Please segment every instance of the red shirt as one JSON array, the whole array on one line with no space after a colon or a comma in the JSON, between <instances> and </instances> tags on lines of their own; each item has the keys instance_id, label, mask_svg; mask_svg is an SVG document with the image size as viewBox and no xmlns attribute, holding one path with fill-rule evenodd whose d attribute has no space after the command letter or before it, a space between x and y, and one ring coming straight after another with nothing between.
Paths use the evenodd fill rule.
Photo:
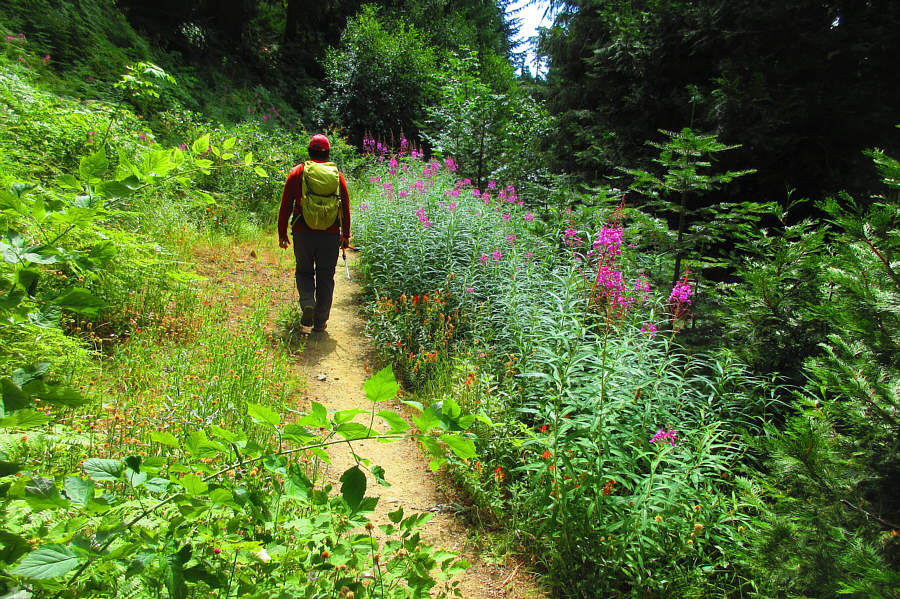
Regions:
<instances>
[{"instance_id":1,"label":"red shirt","mask_svg":"<svg viewBox=\"0 0 900 599\"><path fill-rule=\"evenodd\" d=\"M287 178L283 191L278 220L278 229L279 239L286 239L289 221L300 213L300 184L304 165L301 163L292 168ZM350 240L350 216L349 195L344 176L340 172L339 177L339 191L341 202L340 229L337 223L323 231L310 229L302 217L294 219L292 230L294 234L301 233L341 233L341 239Z\"/></svg>"}]
</instances>

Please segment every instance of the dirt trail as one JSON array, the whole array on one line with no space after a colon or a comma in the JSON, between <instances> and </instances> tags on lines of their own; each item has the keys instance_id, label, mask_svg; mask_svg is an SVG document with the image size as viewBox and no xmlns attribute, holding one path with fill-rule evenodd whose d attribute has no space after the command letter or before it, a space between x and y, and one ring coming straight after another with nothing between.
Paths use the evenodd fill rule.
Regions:
<instances>
[{"instance_id":1,"label":"dirt trail","mask_svg":"<svg viewBox=\"0 0 900 599\"><path fill-rule=\"evenodd\" d=\"M476 549L464 519L444 510L455 501L438 489L439 478L430 472L427 461L413 441L404 440L391 443L356 442L357 454L384 468L390 487L379 486L368 473L367 494L380 497L374 519L376 524L388 523L387 512L402 506L405 514L428 510L435 514L422 532L423 540L437 548L453 551L472 564L470 569L458 577L462 596L467 599L507 597L513 599L534 599L545 596L520 562L507 558L489 559L489 548ZM361 387L377 366L370 343L363 333L364 323L358 312L362 303L360 287L346 277L342 263L338 263L333 307L326 332L309 334L305 339L305 348L297 356L298 374L308 379L308 386L297 399L298 406L306 408L309 401L319 401L330 411L358 408L368 410L371 406ZM256 274L256 282L273 287L275 310L298 300L293 281L293 262L267 248L258 248L259 256L245 265ZM354 462L348 448L337 445L329 452L333 462L326 475L334 483ZM354 256L348 253L352 277Z\"/></svg>"}]
</instances>

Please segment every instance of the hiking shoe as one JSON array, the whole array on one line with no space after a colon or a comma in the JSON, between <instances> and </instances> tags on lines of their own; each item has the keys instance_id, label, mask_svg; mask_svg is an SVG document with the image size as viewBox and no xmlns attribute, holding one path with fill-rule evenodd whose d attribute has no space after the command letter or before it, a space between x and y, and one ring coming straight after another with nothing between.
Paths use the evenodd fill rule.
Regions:
<instances>
[{"instance_id":1,"label":"hiking shoe","mask_svg":"<svg viewBox=\"0 0 900 599\"><path fill-rule=\"evenodd\" d=\"M306 326L308 327L313 326L314 322L314 318L315 306L309 305L307 306L303 306L302 310L301 323L302 326Z\"/></svg>"},{"instance_id":2,"label":"hiking shoe","mask_svg":"<svg viewBox=\"0 0 900 599\"><path fill-rule=\"evenodd\" d=\"M316 324L312 329L312 331L318 332L322 332L326 330L327 326L327 323L322 323L320 324Z\"/></svg>"}]
</instances>

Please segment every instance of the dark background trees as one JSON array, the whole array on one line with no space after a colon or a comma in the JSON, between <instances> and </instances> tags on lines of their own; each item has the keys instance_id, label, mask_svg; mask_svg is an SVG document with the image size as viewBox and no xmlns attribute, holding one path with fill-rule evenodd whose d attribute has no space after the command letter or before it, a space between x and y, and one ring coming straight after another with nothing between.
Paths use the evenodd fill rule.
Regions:
<instances>
[{"instance_id":1,"label":"dark background trees","mask_svg":"<svg viewBox=\"0 0 900 599\"><path fill-rule=\"evenodd\" d=\"M782 200L791 189L804 196L819 197L843 188L856 193L878 185L863 149L875 146L895 151L900 145L894 125L900 121L900 81L895 74L900 53L900 4L888 0L856 1L764 0L751 3L704 0L689 2L666 0L588 0L562 3L554 25L542 35L541 50L550 59L547 92L551 112L559 117L560 129L552 148L560 169L579 172L591 181L613 174L615 165L643 165L653 150L643 145L661 128L677 130L684 126L715 133L722 142L742 144L742 148L726 158L728 168L756 168L759 173L741 182L744 194Z\"/></svg>"}]
</instances>

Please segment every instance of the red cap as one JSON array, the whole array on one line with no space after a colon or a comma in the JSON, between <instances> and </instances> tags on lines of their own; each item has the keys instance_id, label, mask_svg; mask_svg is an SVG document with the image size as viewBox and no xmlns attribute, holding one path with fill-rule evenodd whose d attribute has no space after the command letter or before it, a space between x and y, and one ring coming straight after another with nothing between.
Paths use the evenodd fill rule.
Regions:
<instances>
[{"instance_id":1,"label":"red cap","mask_svg":"<svg viewBox=\"0 0 900 599\"><path fill-rule=\"evenodd\" d=\"M330 143L328 139L325 135L321 134L315 134L310 140L308 148L309 150L324 151L330 151Z\"/></svg>"}]
</instances>

